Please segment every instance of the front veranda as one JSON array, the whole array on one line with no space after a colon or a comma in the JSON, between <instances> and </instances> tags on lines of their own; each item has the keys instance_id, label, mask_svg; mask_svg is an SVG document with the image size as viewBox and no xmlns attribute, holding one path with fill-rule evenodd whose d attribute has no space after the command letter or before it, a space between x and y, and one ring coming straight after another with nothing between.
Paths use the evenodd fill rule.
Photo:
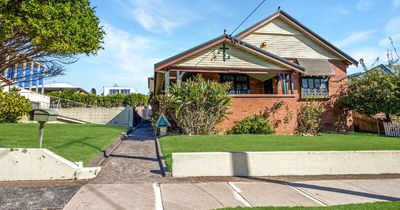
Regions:
<instances>
[{"instance_id":1,"label":"front veranda","mask_svg":"<svg viewBox=\"0 0 400 210\"><path fill-rule=\"evenodd\" d=\"M220 82L228 82L232 84L231 90L229 92L233 100L230 112L225 120L217 125L217 130L221 132L227 131L236 123L248 116L264 112L266 108L270 108L278 102L283 102L283 106L279 109L270 117L276 126L276 132L281 133L290 134L295 133L297 122L297 113L301 104L305 103L307 98L319 98L321 102L326 102L329 97L329 93L326 88L322 88L306 89L300 85L301 75L293 71L265 71L243 70L239 71L231 70L212 70L208 69L203 71L184 71L172 70L160 75L158 79L166 81L163 85L158 87L160 92L167 93L171 84L177 85L192 78L197 75L201 75L205 79ZM321 124L325 131L338 131L333 122L337 120L334 112L328 107L326 107L327 111L324 115Z\"/></svg>"}]
</instances>

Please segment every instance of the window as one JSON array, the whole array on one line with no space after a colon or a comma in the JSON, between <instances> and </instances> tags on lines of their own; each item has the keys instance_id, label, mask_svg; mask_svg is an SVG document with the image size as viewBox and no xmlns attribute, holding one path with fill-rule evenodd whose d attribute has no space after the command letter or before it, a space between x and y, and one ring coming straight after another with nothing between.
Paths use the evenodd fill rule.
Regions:
<instances>
[{"instance_id":1,"label":"window","mask_svg":"<svg viewBox=\"0 0 400 210\"><path fill-rule=\"evenodd\" d=\"M110 92L109 90L110 95L120 94L119 93L119 89L110 89Z\"/></svg>"},{"instance_id":2,"label":"window","mask_svg":"<svg viewBox=\"0 0 400 210\"><path fill-rule=\"evenodd\" d=\"M229 92L229 94L248 94L250 93L249 86L249 77L246 75L235 75L223 74L225 75L221 75L221 82L223 83L228 82L232 83L231 89Z\"/></svg>"},{"instance_id":3,"label":"window","mask_svg":"<svg viewBox=\"0 0 400 210\"><path fill-rule=\"evenodd\" d=\"M127 95L130 94L130 90L128 89L122 89L121 92L121 94Z\"/></svg>"},{"instance_id":4,"label":"window","mask_svg":"<svg viewBox=\"0 0 400 210\"><path fill-rule=\"evenodd\" d=\"M329 80L328 78L320 77L305 77L301 78L301 97L304 98L328 98L329 96L329 88L328 90L329 84Z\"/></svg>"}]
</instances>

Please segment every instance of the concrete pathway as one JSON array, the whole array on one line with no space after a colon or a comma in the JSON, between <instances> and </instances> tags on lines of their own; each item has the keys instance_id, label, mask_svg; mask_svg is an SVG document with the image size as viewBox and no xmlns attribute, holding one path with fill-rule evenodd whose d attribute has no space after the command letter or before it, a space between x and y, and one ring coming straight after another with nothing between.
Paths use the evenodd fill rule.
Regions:
<instances>
[{"instance_id":1,"label":"concrete pathway","mask_svg":"<svg viewBox=\"0 0 400 210\"><path fill-rule=\"evenodd\" d=\"M92 183L100 184L110 184L115 183L120 184L124 184L142 182L158 182L162 177L158 160L156 155L155 144L155 137L150 124L144 124L146 125L141 125L130 134L127 139L122 142L119 146L110 156L103 165L100 173L96 179L94 179Z\"/></svg>"},{"instance_id":2,"label":"concrete pathway","mask_svg":"<svg viewBox=\"0 0 400 210\"><path fill-rule=\"evenodd\" d=\"M141 183L120 185L116 184L91 184L83 186L65 207L66 210L75 209L154 209L159 210L163 209L170 210L209 209L213 209L226 207L249 206L319 206L369 202L382 201L391 201L400 200L400 179L395 180L343 180L294 182L290 183L280 182L225 182L191 183L160 184L156 183L150 184Z\"/></svg>"}]
</instances>

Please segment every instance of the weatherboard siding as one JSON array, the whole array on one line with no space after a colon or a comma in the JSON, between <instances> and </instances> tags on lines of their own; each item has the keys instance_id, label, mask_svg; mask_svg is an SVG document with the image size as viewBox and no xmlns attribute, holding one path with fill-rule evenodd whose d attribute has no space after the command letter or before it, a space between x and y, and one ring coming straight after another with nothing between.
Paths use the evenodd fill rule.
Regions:
<instances>
[{"instance_id":1,"label":"weatherboard siding","mask_svg":"<svg viewBox=\"0 0 400 210\"><path fill-rule=\"evenodd\" d=\"M272 53L282 57L299 58L331 59L339 59L338 57L328 50L307 36L303 33L292 26L291 26L279 18L277 18L254 32L241 39L259 48L263 42L266 42L267 46L265 50Z\"/></svg>"},{"instance_id":2,"label":"weatherboard siding","mask_svg":"<svg viewBox=\"0 0 400 210\"><path fill-rule=\"evenodd\" d=\"M195 67L218 68L226 68L249 69L260 69L283 70L287 70L287 68L278 65L267 61L259 56L245 51L234 46L230 44L225 44L229 48L226 52L226 62L223 61L223 54L221 49L222 44L204 51L196 55L190 57L174 65L178 67ZM228 60L228 55L231 57Z\"/></svg>"}]
</instances>

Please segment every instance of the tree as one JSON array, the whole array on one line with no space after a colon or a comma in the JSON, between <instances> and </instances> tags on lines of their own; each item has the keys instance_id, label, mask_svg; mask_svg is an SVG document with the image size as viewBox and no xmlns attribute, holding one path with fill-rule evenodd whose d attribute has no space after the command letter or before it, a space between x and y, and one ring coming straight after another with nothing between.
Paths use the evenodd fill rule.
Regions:
<instances>
[{"instance_id":1,"label":"tree","mask_svg":"<svg viewBox=\"0 0 400 210\"><path fill-rule=\"evenodd\" d=\"M77 55L82 54L90 55L96 53L102 48L101 46L105 33L95 13L94 7L90 6L90 0L54 0L50 1L34 0L0 0L0 73L12 66L20 65L24 63L37 62L46 68L46 73L42 77L50 77L62 74L64 65L75 62Z\"/></svg>"},{"instance_id":2,"label":"tree","mask_svg":"<svg viewBox=\"0 0 400 210\"><path fill-rule=\"evenodd\" d=\"M347 87L341 89L343 97L339 97L338 102L339 106L342 106L366 115L374 115L380 113L384 113L387 121L391 120L390 115L400 115L400 57L392 39L389 36L389 40L392 48L387 50L387 54L388 64L384 66L390 70L390 72L386 72L382 69L374 70L374 66L379 60L379 56L369 70L361 58L360 62L365 71L363 75L351 79Z\"/></svg>"},{"instance_id":3,"label":"tree","mask_svg":"<svg viewBox=\"0 0 400 210\"><path fill-rule=\"evenodd\" d=\"M92 88L90 92L92 94L96 95L97 93L95 88Z\"/></svg>"},{"instance_id":4,"label":"tree","mask_svg":"<svg viewBox=\"0 0 400 210\"><path fill-rule=\"evenodd\" d=\"M172 85L168 95L160 95L156 97L158 104L158 112L155 113L153 121L157 120L161 113L164 113L174 128L186 134L199 135L210 134L213 130L216 124L224 119L231 105L231 97L226 93L230 88L231 84L227 83L222 84L214 81L205 81L201 76L197 76L193 80L189 80L179 85Z\"/></svg>"},{"instance_id":5,"label":"tree","mask_svg":"<svg viewBox=\"0 0 400 210\"><path fill-rule=\"evenodd\" d=\"M339 99L341 104L346 107L366 115L374 115L380 113L384 113L388 121L390 121L390 115L400 115L400 75L387 73L380 70L370 71L365 73L361 76L354 78L350 81L346 91L346 95Z\"/></svg>"}]
</instances>

